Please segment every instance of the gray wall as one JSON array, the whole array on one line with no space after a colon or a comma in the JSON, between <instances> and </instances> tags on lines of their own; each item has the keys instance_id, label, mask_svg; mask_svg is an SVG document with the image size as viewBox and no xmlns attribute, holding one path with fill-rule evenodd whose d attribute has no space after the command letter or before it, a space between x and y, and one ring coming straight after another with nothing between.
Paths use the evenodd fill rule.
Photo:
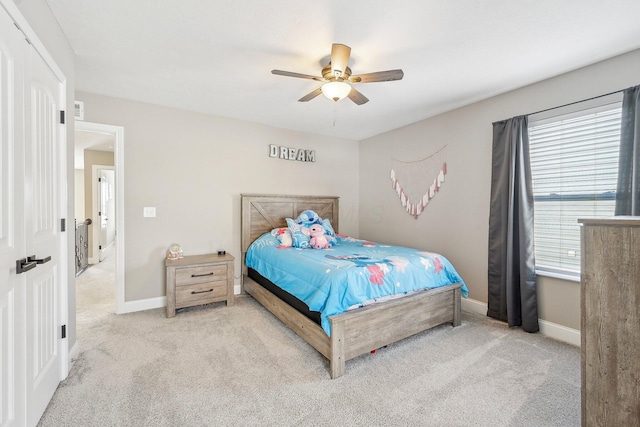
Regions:
<instances>
[{"instance_id":1,"label":"gray wall","mask_svg":"<svg viewBox=\"0 0 640 427\"><path fill-rule=\"evenodd\" d=\"M236 257L235 274L237 286L240 278L240 194L245 193L335 195L340 196L341 205L340 226L342 232L357 236L359 212L358 142L296 132L250 123L81 92L76 94L76 100L84 101L85 121L124 127L125 245L125 302L165 296L164 261L167 248L172 243L180 243L186 255L214 252L222 248ZM316 151L315 162L288 161L269 157L269 144ZM157 218L143 218L143 207L156 207Z\"/></svg>"},{"instance_id":2,"label":"gray wall","mask_svg":"<svg viewBox=\"0 0 640 427\"><path fill-rule=\"evenodd\" d=\"M86 219L85 212L85 197L84 193L85 185L84 169L74 169L74 176L75 192L74 190L75 199L74 206L75 204L74 216L75 220L80 222Z\"/></svg>"},{"instance_id":3,"label":"gray wall","mask_svg":"<svg viewBox=\"0 0 640 427\"><path fill-rule=\"evenodd\" d=\"M385 241L437 251L449 258L459 270L470 289L470 298L482 302L487 302L487 260L489 203L490 193L492 126L493 122L585 99L640 84L640 49L633 52L428 119L360 142L360 237L376 241ZM446 153L448 174L440 192L429 204L425 212L416 220L404 211L390 181L391 158L403 160L414 160L426 157L447 143ZM539 314L542 319L574 329L580 329L580 283L540 277L538 281Z\"/></svg>"}]
</instances>

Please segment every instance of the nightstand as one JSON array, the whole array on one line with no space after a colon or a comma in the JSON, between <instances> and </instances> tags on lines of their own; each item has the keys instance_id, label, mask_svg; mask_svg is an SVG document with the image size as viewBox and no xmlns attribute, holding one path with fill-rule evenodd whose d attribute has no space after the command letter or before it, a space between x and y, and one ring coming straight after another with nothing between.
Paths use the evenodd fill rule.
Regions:
<instances>
[{"instance_id":1,"label":"nightstand","mask_svg":"<svg viewBox=\"0 0 640 427\"><path fill-rule=\"evenodd\" d=\"M226 301L227 307L234 304L234 257L230 255L205 254L189 256L174 260L165 259L166 277L167 317L174 317L177 309L222 301Z\"/></svg>"}]
</instances>

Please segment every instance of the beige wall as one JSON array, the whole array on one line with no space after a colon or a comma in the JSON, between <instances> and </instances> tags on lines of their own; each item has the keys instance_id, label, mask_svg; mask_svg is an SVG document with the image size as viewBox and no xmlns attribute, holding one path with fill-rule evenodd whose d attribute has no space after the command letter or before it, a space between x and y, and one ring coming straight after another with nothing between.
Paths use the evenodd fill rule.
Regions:
<instances>
[{"instance_id":1,"label":"beige wall","mask_svg":"<svg viewBox=\"0 0 640 427\"><path fill-rule=\"evenodd\" d=\"M84 169L74 169L74 177L75 189L74 193L75 197L74 204L74 217L76 221L81 222L86 218L85 213L85 198L84 189L85 191L84 182L85 181L84 174Z\"/></svg>"},{"instance_id":2,"label":"beige wall","mask_svg":"<svg viewBox=\"0 0 640 427\"><path fill-rule=\"evenodd\" d=\"M352 234L358 233L358 142L296 132L239 121L80 92L75 98L84 102L85 121L124 127L125 281L125 300L130 301L165 296L163 264L166 250L171 243L179 243L186 254L210 253L222 249L236 257L235 274L237 285L240 277L240 193L270 193L336 195L341 197L340 231ZM269 157L269 144L273 144L316 151L316 161L312 163L282 160ZM156 207L157 218L143 218L143 207Z\"/></svg>"},{"instance_id":3,"label":"beige wall","mask_svg":"<svg viewBox=\"0 0 640 427\"><path fill-rule=\"evenodd\" d=\"M84 150L84 180L85 216L82 220L86 218L91 218L92 223L88 228L88 243L89 247L88 254L89 258L94 257L93 250L93 228L100 225L99 216L93 201L93 192L94 186L92 183L93 165L108 166L114 166L114 153L112 152L93 150Z\"/></svg>"},{"instance_id":4,"label":"beige wall","mask_svg":"<svg viewBox=\"0 0 640 427\"><path fill-rule=\"evenodd\" d=\"M631 86L640 84L640 50L440 115L360 142L360 236L367 239L385 241L435 250L447 256L459 270L470 290L470 298L483 302L487 302L487 283L488 227L491 169L492 122L501 120L604 94ZM412 160L424 158L444 144L448 144L446 151L448 170L444 186L417 220L407 214L401 207L398 197L392 189L390 178L391 159ZM580 328L579 311L580 283L540 277L538 281L539 317L545 320L576 329Z\"/></svg>"}]
</instances>

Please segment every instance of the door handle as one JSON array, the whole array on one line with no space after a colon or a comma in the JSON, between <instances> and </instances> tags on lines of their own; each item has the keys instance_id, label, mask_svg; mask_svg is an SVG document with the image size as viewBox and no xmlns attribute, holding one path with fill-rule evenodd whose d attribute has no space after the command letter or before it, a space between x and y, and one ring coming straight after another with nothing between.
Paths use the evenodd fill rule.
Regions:
<instances>
[{"instance_id":1,"label":"door handle","mask_svg":"<svg viewBox=\"0 0 640 427\"><path fill-rule=\"evenodd\" d=\"M36 259L36 256L35 255L27 257L27 261L30 262L34 262L37 264L43 264L51 260L51 256L48 256L44 258L40 259Z\"/></svg>"},{"instance_id":2,"label":"door handle","mask_svg":"<svg viewBox=\"0 0 640 427\"><path fill-rule=\"evenodd\" d=\"M16 274L20 274L30 270L36 267L38 265L37 264L34 260L33 262L28 260L28 258L25 258L20 260L16 260Z\"/></svg>"}]
</instances>

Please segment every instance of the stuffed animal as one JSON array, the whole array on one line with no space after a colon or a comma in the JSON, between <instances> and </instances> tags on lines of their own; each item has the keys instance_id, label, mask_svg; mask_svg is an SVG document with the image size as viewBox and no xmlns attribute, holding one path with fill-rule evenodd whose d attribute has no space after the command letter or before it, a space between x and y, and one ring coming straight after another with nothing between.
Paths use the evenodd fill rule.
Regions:
<instances>
[{"instance_id":1,"label":"stuffed animal","mask_svg":"<svg viewBox=\"0 0 640 427\"><path fill-rule=\"evenodd\" d=\"M296 218L295 222L305 227L309 227L315 224L322 224L322 220L317 213L311 210L305 210Z\"/></svg>"},{"instance_id":2,"label":"stuffed animal","mask_svg":"<svg viewBox=\"0 0 640 427\"><path fill-rule=\"evenodd\" d=\"M326 249L332 247L326 237L324 226L317 224L315 224L309 227L309 232L311 237L310 242L311 247L318 249Z\"/></svg>"},{"instance_id":3,"label":"stuffed animal","mask_svg":"<svg viewBox=\"0 0 640 427\"><path fill-rule=\"evenodd\" d=\"M280 244L276 248L287 248L293 245L291 232L288 228L284 227L283 228L279 228L272 230L271 234L279 240Z\"/></svg>"}]
</instances>

